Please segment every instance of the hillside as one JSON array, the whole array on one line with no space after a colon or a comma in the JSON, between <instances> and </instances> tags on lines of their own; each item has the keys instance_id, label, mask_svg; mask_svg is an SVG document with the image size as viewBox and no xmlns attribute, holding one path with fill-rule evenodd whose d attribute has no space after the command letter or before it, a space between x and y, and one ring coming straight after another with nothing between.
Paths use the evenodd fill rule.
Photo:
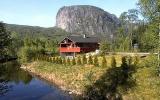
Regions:
<instances>
[{"instance_id":1,"label":"hillside","mask_svg":"<svg viewBox=\"0 0 160 100\"><path fill-rule=\"evenodd\" d=\"M26 36L38 37L42 37L58 39L59 41L59 39L64 37L65 35L70 34L65 31L59 28L55 27L46 28L37 26L32 26L22 25L10 24L6 24L6 26L7 30L11 32L15 32L17 33L23 38Z\"/></svg>"}]
</instances>

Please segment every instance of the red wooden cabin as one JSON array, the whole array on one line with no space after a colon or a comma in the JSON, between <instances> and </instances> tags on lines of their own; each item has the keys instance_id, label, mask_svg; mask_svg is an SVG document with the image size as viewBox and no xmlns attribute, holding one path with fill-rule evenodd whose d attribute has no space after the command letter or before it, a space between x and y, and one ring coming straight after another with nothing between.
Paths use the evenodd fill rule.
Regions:
<instances>
[{"instance_id":1,"label":"red wooden cabin","mask_svg":"<svg viewBox=\"0 0 160 100\"><path fill-rule=\"evenodd\" d=\"M76 53L85 53L89 52L94 51L97 49L99 49L99 42L100 42L98 38L96 37L86 37L86 35L82 35L84 36L69 36L63 39L60 43L60 49L59 49L61 57L62 56L75 56Z\"/></svg>"}]
</instances>

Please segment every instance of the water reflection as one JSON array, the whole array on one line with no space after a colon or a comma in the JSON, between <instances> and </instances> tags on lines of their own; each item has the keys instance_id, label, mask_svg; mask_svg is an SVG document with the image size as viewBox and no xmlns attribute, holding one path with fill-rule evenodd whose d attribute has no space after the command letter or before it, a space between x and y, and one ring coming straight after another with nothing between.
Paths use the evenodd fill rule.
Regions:
<instances>
[{"instance_id":1,"label":"water reflection","mask_svg":"<svg viewBox=\"0 0 160 100\"><path fill-rule=\"evenodd\" d=\"M48 84L45 82L35 77L33 77L28 73L20 69L20 65L16 61L12 62L8 62L3 64L0 64L0 100L71 100L71 98L70 96L65 94L56 87L53 86Z\"/></svg>"},{"instance_id":2,"label":"water reflection","mask_svg":"<svg viewBox=\"0 0 160 100\"><path fill-rule=\"evenodd\" d=\"M21 82L25 83L23 84L27 84L32 80L32 76L30 75L26 72L22 70L20 70L20 64L16 61L11 61L13 62L1 63L0 66L0 94L1 96L7 93L7 92L12 90L12 84L8 84L11 82L15 82L13 83L18 84Z\"/></svg>"}]
</instances>

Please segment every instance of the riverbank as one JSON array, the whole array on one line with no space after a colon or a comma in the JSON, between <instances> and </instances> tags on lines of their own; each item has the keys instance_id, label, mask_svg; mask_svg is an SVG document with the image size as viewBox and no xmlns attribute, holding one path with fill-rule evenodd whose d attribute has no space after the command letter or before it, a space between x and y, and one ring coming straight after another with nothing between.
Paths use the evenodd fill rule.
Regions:
<instances>
[{"instance_id":1,"label":"riverbank","mask_svg":"<svg viewBox=\"0 0 160 100\"><path fill-rule=\"evenodd\" d=\"M36 61L34 62L25 64L21 66L21 70L22 69L28 72L41 78L46 80L47 81L55 85L62 90L68 92L69 94L80 95L82 94L82 91L77 89L77 88L75 89L70 87L66 81L58 77L57 76L58 72L57 74L49 72L45 72L42 67L42 69L40 69L38 68L42 66L39 66L44 64L47 65L49 64L46 64L50 62L42 62ZM58 65L53 65L55 66L51 66L54 67Z\"/></svg>"},{"instance_id":2,"label":"riverbank","mask_svg":"<svg viewBox=\"0 0 160 100\"><path fill-rule=\"evenodd\" d=\"M97 67L93 65L72 65L74 66L68 65L67 66L60 64L54 64L50 62L44 61L36 61L26 64L24 64L21 68L38 76L49 81L50 82L56 85L61 89L65 91L69 91L69 94L72 94L83 95L84 91L86 91L87 86L95 86L95 82L96 83L101 80L101 85L105 84L108 80L103 80L104 77L111 77L108 75L113 75L109 73L109 71L114 72L114 68L110 68L110 60L108 57L107 61L107 65L109 66L103 67ZM132 74L133 80L134 85L125 92L123 91L123 87L119 88L118 86L117 91L118 91L122 94L122 98L125 100L133 100L138 99L136 100L145 99L151 99L158 100L160 97L160 93L159 91L160 87L160 83L159 79L160 78L155 75L155 67L151 66L145 66L147 65L142 63L146 62L150 62L149 58L143 58L138 62L140 62L136 68L135 66L136 71ZM120 58L118 58L118 60L116 56L117 62L118 69L121 64ZM117 68L116 71L118 71Z\"/></svg>"}]
</instances>

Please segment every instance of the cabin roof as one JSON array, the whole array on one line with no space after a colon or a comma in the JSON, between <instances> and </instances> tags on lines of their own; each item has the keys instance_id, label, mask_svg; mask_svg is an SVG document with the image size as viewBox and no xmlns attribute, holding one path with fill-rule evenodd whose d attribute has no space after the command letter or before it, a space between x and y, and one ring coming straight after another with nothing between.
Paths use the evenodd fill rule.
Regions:
<instances>
[{"instance_id":1,"label":"cabin roof","mask_svg":"<svg viewBox=\"0 0 160 100\"><path fill-rule=\"evenodd\" d=\"M71 36L73 35L65 37L77 43L99 43L100 41L100 39L96 37L91 36L93 37L90 36L86 36L85 38L82 36L77 36L79 35Z\"/></svg>"}]
</instances>

